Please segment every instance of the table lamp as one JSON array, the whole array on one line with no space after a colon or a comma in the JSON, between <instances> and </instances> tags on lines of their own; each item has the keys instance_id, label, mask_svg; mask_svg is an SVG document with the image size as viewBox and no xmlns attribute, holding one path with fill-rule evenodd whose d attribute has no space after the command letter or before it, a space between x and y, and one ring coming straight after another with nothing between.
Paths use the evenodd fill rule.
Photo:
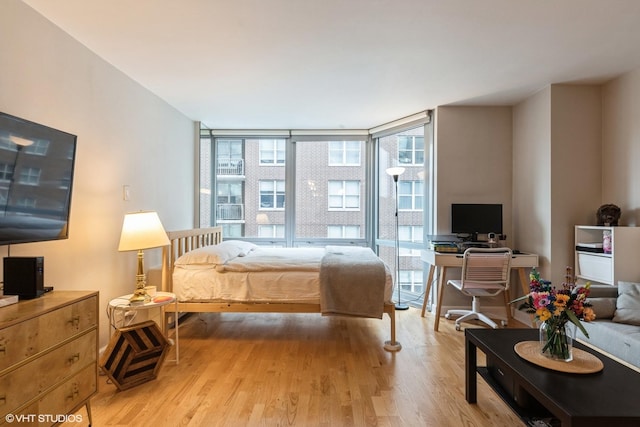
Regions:
<instances>
[{"instance_id":1,"label":"table lamp","mask_svg":"<svg viewBox=\"0 0 640 427\"><path fill-rule=\"evenodd\" d=\"M143 250L153 248L170 245L170 242L157 213L154 211L141 211L126 214L124 218L118 251L138 251L138 257L136 281L136 287L134 292L130 299L130 304L143 304L150 301L150 297L146 291L146 276L144 272L144 257Z\"/></svg>"}]
</instances>

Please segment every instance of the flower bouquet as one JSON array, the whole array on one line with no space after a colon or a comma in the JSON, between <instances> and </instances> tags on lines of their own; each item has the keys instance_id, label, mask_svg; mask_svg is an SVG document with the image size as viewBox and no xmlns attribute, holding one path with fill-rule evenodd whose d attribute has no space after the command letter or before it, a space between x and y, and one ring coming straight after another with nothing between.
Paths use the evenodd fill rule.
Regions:
<instances>
[{"instance_id":1,"label":"flower bouquet","mask_svg":"<svg viewBox=\"0 0 640 427\"><path fill-rule=\"evenodd\" d=\"M579 320L591 321L595 319L595 314L586 300L589 294L590 282L581 287L576 285L571 267L567 267L562 289L557 289L551 285L550 281L540 279L539 273L534 267L530 274L530 293L515 300L513 302L523 301L518 309L525 309L528 313L535 314L535 319L541 322L540 331L540 340L542 344L542 354L553 359L572 361L572 336L567 330L567 323L570 322L580 329L588 339L589 335Z\"/></svg>"}]
</instances>

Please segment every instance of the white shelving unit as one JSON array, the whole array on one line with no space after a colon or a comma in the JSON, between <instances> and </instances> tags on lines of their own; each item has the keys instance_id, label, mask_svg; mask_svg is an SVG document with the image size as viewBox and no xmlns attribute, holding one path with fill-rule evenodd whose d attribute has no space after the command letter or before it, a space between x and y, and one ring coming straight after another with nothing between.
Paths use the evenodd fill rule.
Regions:
<instances>
[{"instance_id":1,"label":"white shelving unit","mask_svg":"<svg viewBox=\"0 0 640 427\"><path fill-rule=\"evenodd\" d=\"M608 230L611 234L611 253L601 253L575 249L575 266L574 271L577 278L581 281L588 281L611 285L617 285L619 280L640 282L640 262L634 257L640 247L640 227L617 226L613 227L597 226L585 226L577 225L575 229L575 248L585 244L603 242L603 232Z\"/></svg>"}]
</instances>

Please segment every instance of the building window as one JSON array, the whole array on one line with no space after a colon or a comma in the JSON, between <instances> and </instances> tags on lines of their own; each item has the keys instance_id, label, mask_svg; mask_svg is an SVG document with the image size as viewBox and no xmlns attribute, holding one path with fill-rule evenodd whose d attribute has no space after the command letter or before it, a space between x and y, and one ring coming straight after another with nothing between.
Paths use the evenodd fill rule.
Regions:
<instances>
[{"instance_id":1,"label":"building window","mask_svg":"<svg viewBox=\"0 0 640 427\"><path fill-rule=\"evenodd\" d=\"M328 162L329 166L361 166L361 141L329 141L329 158Z\"/></svg>"},{"instance_id":2,"label":"building window","mask_svg":"<svg viewBox=\"0 0 640 427\"><path fill-rule=\"evenodd\" d=\"M328 194L329 210L360 210L360 181L328 181Z\"/></svg>"},{"instance_id":3,"label":"building window","mask_svg":"<svg viewBox=\"0 0 640 427\"><path fill-rule=\"evenodd\" d=\"M406 165L411 165L420 166L424 165L424 136L418 136L400 135L398 138L398 157L399 163Z\"/></svg>"},{"instance_id":4,"label":"building window","mask_svg":"<svg viewBox=\"0 0 640 427\"><path fill-rule=\"evenodd\" d=\"M259 164L272 166L277 165L281 166L285 165L285 140L281 139L270 140L268 139L261 139L259 142Z\"/></svg>"},{"instance_id":5,"label":"building window","mask_svg":"<svg viewBox=\"0 0 640 427\"><path fill-rule=\"evenodd\" d=\"M360 233L360 225L327 225L327 238L344 239L357 239L361 238Z\"/></svg>"},{"instance_id":6,"label":"building window","mask_svg":"<svg viewBox=\"0 0 640 427\"><path fill-rule=\"evenodd\" d=\"M19 180L20 184L37 186L39 184L40 180L41 169L30 167L20 169L20 176Z\"/></svg>"},{"instance_id":7,"label":"building window","mask_svg":"<svg viewBox=\"0 0 640 427\"><path fill-rule=\"evenodd\" d=\"M243 187L242 182L221 182L217 184L216 211L218 220L244 220Z\"/></svg>"},{"instance_id":8,"label":"building window","mask_svg":"<svg viewBox=\"0 0 640 427\"><path fill-rule=\"evenodd\" d=\"M244 236L243 224L239 223L222 223L222 234L225 239L235 238L239 238Z\"/></svg>"},{"instance_id":9,"label":"building window","mask_svg":"<svg viewBox=\"0 0 640 427\"><path fill-rule=\"evenodd\" d=\"M0 166L0 180L3 181L11 181L11 180L13 176L13 167L10 165L6 163L1 163Z\"/></svg>"},{"instance_id":10,"label":"building window","mask_svg":"<svg viewBox=\"0 0 640 427\"><path fill-rule=\"evenodd\" d=\"M423 274L422 270L399 270L399 278L401 289L408 292L415 294L421 294L423 291Z\"/></svg>"},{"instance_id":11,"label":"building window","mask_svg":"<svg viewBox=\"0 0 640 427\"><path fill-rule=\"evenodd\" d=\"M406 181L398 180L398 204L399 210L410 211L421 211L423 208L423 201L424 197L423 192L423 181L418 180L414 181Z\"/></svg>"},{"instance_id":12,"label":"building window","mask_svg":"<svg viewBox=\"0 0 640 427\"><path fill-rule=\"evenodd\" d=\"M262 180L259 182L260 200L260 209L284 209L285 203L285 180Z\"/></svg>"},{"instance_id":13,"label":"building window","mask_svg":"<svg viewBox=\"0 0 640 427\"><path fill-rule=\"evenodd\" d=\"M243 144L242 140L233 140L221 139L217 141L216 175L221 176L235 176L244 175Z\"/></svg>"},{"instance_id":14,"label":"building window","mask_svg":"<svg viewBox=\"0 0 640 427\"><path fill-rule=\"evenodd\" d=\"M34 143L24 148L24 152L30 154L44 156L47 154L50 142L45 140L35 140Z\"/></svg>"},{"instance_id":15,"label":"building window","mask_svg":"<svg viewBox=\"0 0 640 427\"><path fill-rule=\"evenodd\" d=\"M280 238L278 239L284 238L284 225L280 224L270 224L266 225L258 225L258 237L263 238Z\"/></svg>"},{"instance_id":16,"label":"building window","mask_svg":"<svg viewBox=\"0 0 640 427\"><path fill-rule=\"evenodd\" d=\"M423 241L423 227L416 225L399 225L399 239L401 242L422 243ZM412 249L400 247L399 250L399 255L403 256L420 257L420 249Z\"/></svg>"}]
</instances>

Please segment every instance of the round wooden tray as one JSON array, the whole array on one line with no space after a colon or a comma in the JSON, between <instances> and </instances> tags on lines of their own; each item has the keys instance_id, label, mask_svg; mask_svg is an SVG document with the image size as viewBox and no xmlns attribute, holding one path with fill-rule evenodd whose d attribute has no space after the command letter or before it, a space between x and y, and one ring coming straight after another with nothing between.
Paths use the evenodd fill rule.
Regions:
<instances>
[{"instance_id":1,"label":"round wooden tray","mask_svg":"<svg viewBox=\"0 0 640 427\"><path fill-rule=\"evenodd\" d=\"M571 362L567 362L551 359L541 354L541 345L539 341L523 341L516 344L514 347L515 352L524 359L539 366L549 369L563 372L583 374L593 373L601 371L604 367L602 361L592 354L576 348L572 349L573 359Z\"/></svg>"}]
</instances>

